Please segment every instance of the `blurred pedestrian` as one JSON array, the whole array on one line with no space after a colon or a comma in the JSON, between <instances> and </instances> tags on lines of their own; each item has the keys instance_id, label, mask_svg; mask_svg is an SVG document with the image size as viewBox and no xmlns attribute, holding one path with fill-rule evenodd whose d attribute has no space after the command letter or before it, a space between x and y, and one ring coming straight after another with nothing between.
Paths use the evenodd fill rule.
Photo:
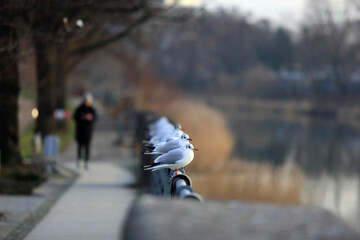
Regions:
<instances>
[{"instance_id":1,"label":"blurred pedestrian","mask_svg":"<svg viewBox=\"0 0 360 240\"><path fill-rule=\"evenodd\" d=\"M81 166L82 160L84 160L84 167L87 171L88 166L90 151L90 144L92 136L93 129L93 125L96 120L97 116L95 108L92 106L93 102L93 98L91 93L85 93L83 97L82 102L76 109L74 115L74 119L76 123L76 140L78 145L77 152L77 167L80 168ZM85 151L84 158L83 158L83 151Z\"/></svg>"}]
</instances>

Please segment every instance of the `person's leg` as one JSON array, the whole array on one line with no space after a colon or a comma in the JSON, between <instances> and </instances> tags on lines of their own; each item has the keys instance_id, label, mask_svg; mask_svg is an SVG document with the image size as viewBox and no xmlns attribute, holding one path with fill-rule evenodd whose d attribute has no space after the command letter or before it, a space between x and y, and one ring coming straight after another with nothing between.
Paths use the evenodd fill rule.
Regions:
<instances>
[{"instance_id":1,"label":"person's leg","mask_svg":"<svg viewBox=\"0 0 360 240\"><path fill-rule=\"evenodd\" d=\"M81 152L82 148L82 143L78 142L77 155L77 164L76 162L77 168L80 168L81 160L82 150Z\"/></svg>"},{"instance_id":2,"label":"person's leg","mask_svg":"<svg viewBox=\"0 0 360 240\"><path fill-rule=\"evenodd\" d=\"M85 152L85 169L88 169L88 164L90 153L90 142L88 142L84 144Z\"/></svg>"}]
</instances>

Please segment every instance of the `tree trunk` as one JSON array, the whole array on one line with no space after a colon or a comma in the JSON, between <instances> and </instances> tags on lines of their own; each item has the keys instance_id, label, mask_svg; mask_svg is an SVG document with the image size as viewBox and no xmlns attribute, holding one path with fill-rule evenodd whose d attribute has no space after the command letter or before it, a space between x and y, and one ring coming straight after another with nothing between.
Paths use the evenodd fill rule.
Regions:
<instances>
[{"instance_id":1,"label":"tree trunk","mask_svg":"<svg viewBox=\"0 0 360 240\"><path fill-rule=\"evenodd\" d=\"M19 75L17 66L17 62L18 40L16 30L2 25L0 28L0 83L0 139L1 163L2 165L11 166L17 165L22 163L19 147L18 126L18 98L20 89L19 82Z\"/></svg>"},{"instance_id":2,"label":"tree trunk","mask_svg":"<svg viewBox=\"0 0 360 240\"><path fill-rule=\"evenodd\" d=\"M36 62L37 74L37 103L39 114L36 123L36 127L35 131L40 132L42 137L43 137L54 132L54 123L55 123L53 115L55 108L55 100L54 79L52 73L54 72L52 71L53 57L54 57L53 52L54 48L52 44L42 39L35 39L34 44L36 51L36 56L37 64Z\"/></svg>"},{"instance_id":3,"label":"tree trunk","mask_svg":"<svg viewBox=\"0 0 360 240\"><path fill-rule=\"evenodd\" d=\"M65 55L66 45L62 44L58 44L56 47L56 63L55 70L56 68L55 85L56 94L55 105L56 109L66 109L66 82L65 75L66 77L64 66L64 59ZM61 121L56 121L56 130L66 130L67 126L67 121L65 120L59 120Z\"/></svg>"}]
</instances>

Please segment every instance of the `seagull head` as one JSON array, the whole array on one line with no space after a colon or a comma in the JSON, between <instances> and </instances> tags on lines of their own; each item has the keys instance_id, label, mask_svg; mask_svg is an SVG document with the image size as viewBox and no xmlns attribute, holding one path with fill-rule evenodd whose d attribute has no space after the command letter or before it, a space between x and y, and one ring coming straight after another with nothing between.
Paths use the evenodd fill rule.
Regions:
<instances>
[{"instance_id":1,"label":"seagull head","mask_svg":"<svg viewBox=\"0 0 360 240\"><path fill-rule=\"evenodd\" d=\"M185 141L189 141L187 140L191 141L193 140L189 137L190 136L186 134L182 134L180 138Z\"/></svg>"},{"instance_id":2,"label":"seagull head","mask_svg":"<svg viewBox=\"0 0 360 240\"><path fill-rule=\"evenodd\" d=\"M193 145L189 143L189 144L186 145L186 149L189 149L194 151L198 151L198 149L194 148L194 146Z\"/></svg>"}]
</instances>

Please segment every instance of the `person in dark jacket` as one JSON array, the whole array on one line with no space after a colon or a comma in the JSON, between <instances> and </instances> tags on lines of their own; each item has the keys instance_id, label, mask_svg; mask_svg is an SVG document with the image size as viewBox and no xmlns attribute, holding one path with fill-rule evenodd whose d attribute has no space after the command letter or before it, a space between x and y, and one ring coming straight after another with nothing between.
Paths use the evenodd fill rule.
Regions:
<instances>
[{"instance_id":1,"label":"person in dark jacket","mask_svg":"<svg viewBox=\"0 0 360 240\"><path fill-rule=\"evenodd\" d=\"M76 109L74 115L74 119L76 123L76 140L78 144L77 159L77 167L80 168L83 150L85 150L84 161L84 168L88 170L88 164L90 152L90 144L92 136L94 122L96 121L97 115L95 110L93 106L92 107L93 98L90 93L86 93L83 97L83 101Z\"/></svg>"}]
</instances>

